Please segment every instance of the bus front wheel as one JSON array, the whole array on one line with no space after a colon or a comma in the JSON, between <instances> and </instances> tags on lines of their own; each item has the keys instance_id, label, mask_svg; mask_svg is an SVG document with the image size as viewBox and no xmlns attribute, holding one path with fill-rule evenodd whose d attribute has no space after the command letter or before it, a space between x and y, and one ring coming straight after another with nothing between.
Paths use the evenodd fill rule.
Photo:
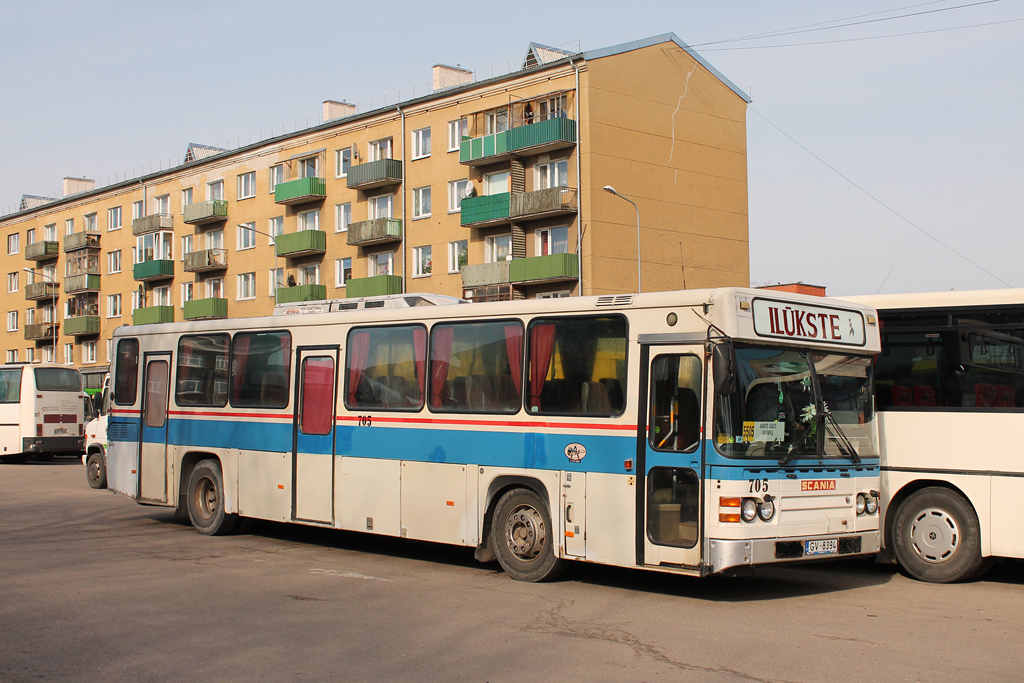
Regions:
<instances>
[{"instance_id":1,"label":"bus front wheel","mask_svg":"<svg viewBox=\"0 0 1024 683\"><path fill-rule=\"evenodd\" d=\"M208 459L198 463L192 471L189 481L187 501L188 513L192 524L201 535L221 535L230 534L234 529L238 520L237 515L226 513L224 509L224 492L222 472L218 460Z\"/></svg>"},{"instance_id":2,"label":"bus front wheel","mask_svg":"<svg viewBox=\"0 0 1024 683\"><path fill-rule=\"evenodd\" d=\"M508 575L517 580L531 582L539 582L555 578L564 571L564 562L555 555L553 526L546 505L541 497L531 490L521 488L507 491L497 502L492 529L492 544L499 563Z\"/></svg>"},{"instance_id":3,"label":"bus front wheel","mask_svg":"<svg viewBox=\"0 0 1024 683\"><path fill-rule=\"evenodd\" d=\"M106 469L103 456L97 452L93 452L88 456L86 464L87 479L91 488L96 489L102 489L107 488L107 480Z\"/></svg>"},{"instance_id":4,"label":"bus front wheel","mask_svg":"<svg viewBox=\"0 0 1024 683\"><path fill-rule=\"evenodd\" d=\"M936 583L950 583L967 580L979 574L985 564L980 547L980 525L970 504L959 494L943 487L929 487L911 494L901 505L895 517L893 534L896 559L909 575L919 580Z\"/></svg>"}]
</instances>

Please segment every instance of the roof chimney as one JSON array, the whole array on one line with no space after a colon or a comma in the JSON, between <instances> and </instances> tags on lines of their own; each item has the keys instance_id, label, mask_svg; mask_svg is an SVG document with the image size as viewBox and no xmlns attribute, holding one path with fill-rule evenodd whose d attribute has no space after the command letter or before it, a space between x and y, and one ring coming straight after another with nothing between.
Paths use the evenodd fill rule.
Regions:
<instances>
[{"instance_id":1,"label":"roof chimney","mask_svg":"<svg viewBox=\"0 0 1024 683\"><path fill-rule=\"evenodd\" d=\"M89 191L95 189L95 180L84 178L65 177L63 180L63 197L67 197L71 195Z\"/></svg>"},{"instance_id":2,"label":"roof chimney","mask_svg":"<svg viewBox=\"0 0 1024 683\"><path fill-rule=\"evenodd\" d=\"M325 100L323 103L323 121L325 122L336 119L347 117L357 113L357 108L355 105L342 101Z\"/></svg>"},{"instance_id":3,"label":"roof chimney","mask_svg":"<svg viewBox=\"0 0 1024 683\"><path fill-rule=\"evenodd\" d=\"M433 90L436 91L470 82L472 81L472 72L459 67L440 64L433 65Z\"/></svg>"}]
</instances>

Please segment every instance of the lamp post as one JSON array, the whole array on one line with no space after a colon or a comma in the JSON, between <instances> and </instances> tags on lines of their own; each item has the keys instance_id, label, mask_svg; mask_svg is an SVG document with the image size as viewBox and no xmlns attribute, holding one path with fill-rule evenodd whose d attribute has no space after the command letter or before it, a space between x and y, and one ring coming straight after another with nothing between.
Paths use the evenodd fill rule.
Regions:
<instances>
[{"instance_id":1,"label":"lamp post","mask_svg":"<svg viewBox=\"0 0 1024 683\"><path fill-rule=\"evenodd\" d=\"M55 279L45 273L37 271L31 268L25 267L22 269L34 275L40 275L53 283L53 287L51 291L52 297L52 315L55 320L51 320L53 336L53 362L57 362L57 327L56 318L57 314L56 303L56 295L57 283Z\"/></svg>"},{"instance_id":2,"label":"lamp post","mask_svg":"<svg viewBox=\"0 0 1024 683\"><path fill-rule=\"evenodd\" d=\"M602 189L632 204L636 213L637 237L637 289L638 293L642 292L641 279L641 262L640 239L640 219L639 210L635 202L620 194L611 185L606 185Z\"/></svg>"}]
</instances>

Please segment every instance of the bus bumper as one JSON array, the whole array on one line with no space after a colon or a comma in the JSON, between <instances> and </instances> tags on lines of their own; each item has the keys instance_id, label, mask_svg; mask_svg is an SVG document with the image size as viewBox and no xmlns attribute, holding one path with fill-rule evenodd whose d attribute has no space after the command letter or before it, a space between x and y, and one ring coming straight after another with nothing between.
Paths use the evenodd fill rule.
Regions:
<instances>
[{"instance_id":1,"label":"bus bumper","mask_svg":"<svg viewBox=\"0 0 1024 683\"><path fill-rule=\"evenodd\" d=\"M79 454L84 452L84 436L54 436L52 437L29 437L23 438L23 453L60 454Z\"/></svg>"},{"instance_id":2,"label":"bus bumper","mask_svg":"<svg viewBox=\"0 0 1024 683\"><path fill-rule=\"evenodd\" d=\"M740 566L750 566L802 560L817 560L872 555L879 551L879 531L870 531L861 533L803 538L781 538L732 540L710 539L709 544L708 564L713 573ZM807 541L816 541L838 539L836 552L808 554L805 550Z\"/></svg>"}]
</instances>

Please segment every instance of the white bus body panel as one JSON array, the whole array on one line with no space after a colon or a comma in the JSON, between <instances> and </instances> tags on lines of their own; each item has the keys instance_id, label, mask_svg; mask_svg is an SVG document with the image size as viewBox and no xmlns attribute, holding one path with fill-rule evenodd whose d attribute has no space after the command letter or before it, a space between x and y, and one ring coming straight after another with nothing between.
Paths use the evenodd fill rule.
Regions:
<instances>
[{"instance_id":1,"label":"white bus body panel","mask_svg":"<svg viewBox=\"0 0 1024 683\"><path fill-rule=\"evenodd\" d=\"M246 465L238 471L238 490L239 514L248 517L284 522L289 521L291 514L290 482L291 478L290 454L285 452L247 451L240 451L240 457Z\"/></svg>"},{"instance_id":2,"label":"white bus body panel","mask_svg":"<svg viewBox=\"0 0 1024 683\"><path fill-rule=\"evenodd\" d=\"M110 447L108 451L107 460L108 490L120 493L135 499L138 492L138 441L137 436L134 440L128 441L114 439L110 441ZM118 425L119 428L126 425Z\"/></svg>"},{"instance_id":3,"label":"white bus body panel","mask_svg":"<svg viewBox=\"0 0 1024 683\"><path fill-rule=\"evenodd\" d=\"M335 471L338 478L336 497L340 506L340 528L355 531L372 531L379 534L397 537L401 535L401 461L344 456L341 460L341 467Z\"/></svg>"},{"instance_id":4,"label":"white bus body panel","mask_svg":"<svg viewBox=\"0 0 1024 683\"><path fill-rule=\"evenodd\" d=\"M333 519L333 475L334 455L326 453L297 453L295 472L295 506L294 519L323 523L331 523Z\"/></svg>"},{"instance_id":5,"label":"white bus body panel","mask_svg":"<svg viewBox=\"0 0 1024 683\"><path fill-rule=\"evenodd\" d=\"M467 544L467 538L475 534L472 530L475 525L477 514L476 497L469 487L468 465L407 461L402 461L401 466L401 515L403 536L414 539L461 545ZM472 522L466 514L472 509Z\"/></svg>"}]
</instances>

